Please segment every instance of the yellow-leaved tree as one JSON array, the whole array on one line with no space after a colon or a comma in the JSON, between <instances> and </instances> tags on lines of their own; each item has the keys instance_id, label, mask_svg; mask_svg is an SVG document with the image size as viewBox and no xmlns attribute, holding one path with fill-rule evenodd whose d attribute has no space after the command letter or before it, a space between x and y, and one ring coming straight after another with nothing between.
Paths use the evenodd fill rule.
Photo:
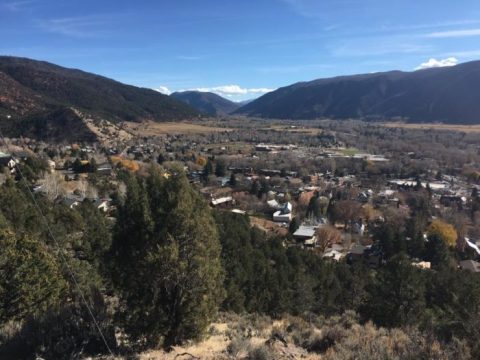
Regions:
<instances>
[{"instance_id":1,"label":"yellow-leaved tree","mask_svg":"<svg viewBox=\"0 0 480 360\"><path fill-rule=\"evenodd\" d=\"M456 245L457 237L457 232L454 227L454 226L439 219L434 219L428 227L427 232L428 236L437 236L443 240L448 247L453 247Z\"/></svg>"}]
</instances>

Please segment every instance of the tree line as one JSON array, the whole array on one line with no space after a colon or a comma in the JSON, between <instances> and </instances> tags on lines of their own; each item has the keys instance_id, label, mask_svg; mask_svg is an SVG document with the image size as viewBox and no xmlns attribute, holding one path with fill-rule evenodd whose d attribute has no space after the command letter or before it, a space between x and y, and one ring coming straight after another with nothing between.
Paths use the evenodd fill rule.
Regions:
<instances>
[{"instance_id":1,"label":"tree line","mask_svg":"<svg viewBox=\"0 0 480 360\"><path fill-rule=\"evenodd\" d=\"M480 331L476 325L480 319L480 282L477 274L455 271L450 260L453 255L448 245L449 230L439 223L432 227L427 248L413 247L405 241L406 233L417 234L422 225L413 221L400 230L389 222L378 228L374 236L386 260L377 268L371 268L364 260L350 263L325 260L315 253L293 246L285 246L285 239L268 235L251 225L248 216L211 210L180 169L167 176L153 167L147 175L122 174L127 191L119 196L115 220L107 218L87 201L73 210L39 196L39 205L51 226L56 242L49 235L31 200L25 183L8 180L0 189L0 357L26 359L34 355L60 359L105 353L106 348L82 301L79 290L86 298L110 347L118 352L176 345L190 339L200 339L219 311L267 314L278 319L287 313L308 318L310 314L329 316L355 310L362 320L390 328L413 327L444 342L459 341L469 346L473 356L480 356L477 340ZM423 256L432 256L433 270L421 270L411 265L416 250ZM127 341L118 342L115 333L120 331ZM77 288L68 269L72 269L78 284Z\"/></svg>"}]
</instances>

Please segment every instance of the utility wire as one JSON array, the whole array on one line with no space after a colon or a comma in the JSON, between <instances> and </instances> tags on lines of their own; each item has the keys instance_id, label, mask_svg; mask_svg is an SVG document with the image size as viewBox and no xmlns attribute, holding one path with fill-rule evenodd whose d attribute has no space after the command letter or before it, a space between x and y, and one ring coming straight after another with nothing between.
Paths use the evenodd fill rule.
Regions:
<instances>
[{"instance_id":1,"label":"utility wire","mask_svg":"<svg viewBox=\"0 0 480 360\"><path fill-rule=\"evenodd\" d=\"M46 227L48 235L50 236L54 244L67 271L72 279L75 286L91 318L106 348L111 355L114 357L116 356L108 344L104 335L97 321L95 316L82 291L76 278L73 270L69 264L59 243L53 234L50 224L41 208L38 203L36 199L34 194L30 188L27 181L24 176L14 157L6 140L1 129L0 130L0 137L7 150L11 154L12 158L15 163L15 170L19 172L20 177L23 181L31 197L36 208Z\"/></svg>"}]
</instances>

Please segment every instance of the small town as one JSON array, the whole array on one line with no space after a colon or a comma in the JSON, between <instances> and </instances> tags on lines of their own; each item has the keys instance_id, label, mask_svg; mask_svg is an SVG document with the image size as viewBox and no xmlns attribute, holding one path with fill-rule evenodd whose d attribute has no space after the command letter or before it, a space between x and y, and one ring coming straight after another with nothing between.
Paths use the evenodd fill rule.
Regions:
<instances>
[{"instance_id":1,"label":"small town","mask_svg":"<svg viewBox=\"0 0 480 360\"><path fill-rule=\"evenodd\" d=\"M439 1L326 0L196 1L118 1L0 0L0 341L0 360L480 360L480 19L479 0Z\"/></svg>"}]
</instances>

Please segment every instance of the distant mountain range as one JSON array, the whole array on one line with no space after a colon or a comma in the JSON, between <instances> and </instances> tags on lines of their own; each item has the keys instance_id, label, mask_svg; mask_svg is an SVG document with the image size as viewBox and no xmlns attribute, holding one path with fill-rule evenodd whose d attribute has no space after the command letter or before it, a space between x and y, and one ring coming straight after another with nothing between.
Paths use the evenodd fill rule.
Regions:
<instances>
[{"instance_id":1,"label":"distant mountain range","mask_svg":"<svg viewBox=\"0 0 480 360\"><path fill-rule=\"evenodd\" d=\"M465 124L480 124L480 60L451 67L437 68L407 72L397 71L330 78L298 83L284 87L267 94L236 110L235 114L267 118L288 119L314 119L325 118L338 119L357 118L369 120L378 120L401 119L412 122L437 122Z\"/></svg>"},{"instance_id":2,"label":"distant mountain range","mask_svg":"<svg viewBox=\"0 0 480 360\"><path fill-rule=\"evenodd\" d=\"M45 62L15 57L0 56L0 125L7 135L70 141L93 140L96 136L85 124L86 117L103 119L112 122L152 120L157 121L172 121L195 118L204 114L216 115L235 114L266 118L289 119L347 119L382 120L399 119L412 122L441 122L455 124L480 124L480 61L466 63L446 68L438 68L408 72L397 71L330 78L298 83L279 89L247 103L236 103L212 93L191 91L175 93L168 97L154 90L127 85L101 76L74 69L69 69Z\"/></svg>"},{"instance_id":3,"label":"distant mountain range","mask_svg":"<svg viewBox=\"0 0 480 360\"><path fill-rule=\"evenodd\" d=\"M209 92L191 91L184 91L180 92L175 92L171 94L171 97L184 102L189 105L201 112L214 116L221 115L225 115L231 113L239 108L243 104L233 102L218 95L214 93Z\"/></svg>"},{"instance_id":4,"label":"distant mountain range","mask_svg":"<svg viewBox=\"0 0 480 360\"><path fill-rule=\"evenodd\" d=\"M186 104L153 90L128 85L97 75L74 69L69 69L45 62L15 57L0 56L0 124L12 133L19 129L30 134L29 124L36 124L37 130L41 132L41 126L54 129L56 124L51 121L57 122L62 118L59 114L68 114L67 118L73 120L74 114L69 109L73 108L81 111L91 116L97 116L113 122L150 120L159 121L180 120L198 116L199 112ZM4 118L7 114L13 117L8 123Z\"/></svg>"}]
</instances>

